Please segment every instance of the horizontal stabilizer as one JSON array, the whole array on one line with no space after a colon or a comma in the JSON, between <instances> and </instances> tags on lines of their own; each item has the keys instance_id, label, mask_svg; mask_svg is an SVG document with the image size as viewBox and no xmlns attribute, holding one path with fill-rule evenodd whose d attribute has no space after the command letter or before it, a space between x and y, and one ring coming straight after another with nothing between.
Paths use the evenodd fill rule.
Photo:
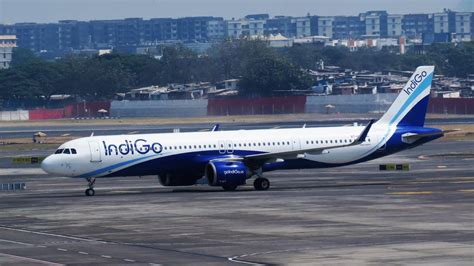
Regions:
<instances>
[{"instance_id":1,"label":"horizontal stabilizer","mask_svg":"<svg viewBox=\"0 0 474 266\"><path fill-rule=\"evenodd\" d=\"M406 133L402 135L402 141L405 143L411 144L425 137L440 136L444 135L448 133L460 131L460 129L454 129L452 130L448 130L435 132L425 133Z\"/></svg>"}]
</instances>

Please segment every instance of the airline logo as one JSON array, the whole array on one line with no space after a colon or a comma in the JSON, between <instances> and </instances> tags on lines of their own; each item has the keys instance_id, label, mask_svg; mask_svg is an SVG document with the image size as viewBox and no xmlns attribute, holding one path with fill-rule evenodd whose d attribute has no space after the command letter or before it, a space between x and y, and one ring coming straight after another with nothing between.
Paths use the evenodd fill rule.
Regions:
<instances>
[{"instance_id":1,"label":"airline logo","mask_svg":"<svg viewBox=\"0 0 474 266\"><path fill-rule=\"evenodd\" d=\"M425 78L427 76L427 72L426 71L422 71L421 74L416 74L413 79L409 81L408 86L408 87L403 90L407 95L411 95L411 94L417 87Z\"/></svg>"},{"instance_id":2,"label":"airline logo","mask_svg":"<svg viewBox=\"0 0 474 266\"><path fill-rule=\"evenodd\" d=\"M230 175L228 174L235 175L241 175L245 173L245 171L244 170L240 170L235 169L231 170L226 170L224 171L224 175Z\"/></svg>"},{"instance_id":3,"label":"airline logo","mask_svg":"<svg viewBox=\"0 0 474 266\"><path fill-rule=\"evenodd\" d=\"M102 141L105 152L105 156L119 155L119 154L123 155L134 154L146 154L152 152L156 154L160 154L162 152L163 148L161 144L156 142L154 143L148 143L148 141L144 139L138 139L134 141L126 140L120 144L109 144L105 142L107 141Z\"/></svg>"}]
</instances>

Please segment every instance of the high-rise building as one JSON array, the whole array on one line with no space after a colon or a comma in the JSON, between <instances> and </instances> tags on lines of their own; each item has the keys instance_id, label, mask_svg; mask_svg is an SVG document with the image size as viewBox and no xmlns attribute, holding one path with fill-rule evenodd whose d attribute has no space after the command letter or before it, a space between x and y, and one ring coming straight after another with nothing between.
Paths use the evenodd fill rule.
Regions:
<instances>
[{"instance_id":1,"label":"high-rise building","mask_svg":"<svg viewBox=\"0 0 474 266\"><path fill-rule=\"evenodd\" d=\"M241 38L245 35L243 35L245 29L245 25L248 29L248 26L244 20L227 20L225 23L225 29L226 35L228 38L237 39Z\"/></svg>"},{"instance_id":2,"label":"high-rise building","mask_svg":"<svg viewBox=\"0 0 474 266\"><path fill-rule=\"evenodd\" d=\"M470 41L474 38L471 34L472 30L471 25L471 21L473 21L473 13L469 12L459 12L455 14L455 27L456 39L459 41Z\"/></svg>"},{"instance_id":3,"label":"high-rise building","mask_svg":"<svg viewBox=\"0 0 474 266\"><path fill-rule=\"evenodd\" d=\"M363 19L365 22L365 33L367 36L382 37L387 37L387 21L388 15L386 11L370 11L360 15Z\"/></svg>"},{"instance_id":4,"label":"high-rise building","mask_svg":"<svg viewBox=\"0 0 474 266\"><path fill-rule=\"evenodd\" d=\"M16 36L14 35L0 35L0 69L6 69L10 67L10 64L12 60L13 48L17 47L16 46Z\"/></svg>"},{"instance_id":5,"label":"high-rise building","mask_svg":"<svg viewBox=\"0 0 474 266\"><path fill-rule=\"evenodd\" d=\"M264 34L267 35L271 35L269 34L275 35L280 34L286 37L294 37L296 34L296 30L295 26L292 22L292 17L284 16L277 16L266 21Z\"/></svg>"},{"instance_id":6,"label":"high-rise building","mask_svg":"<svg viewBox=\"0 0 474 266\"><path fill-rule=\"evenodd\" d=\"M335 17L319 17L318 20L318 35L327 37L332 38L333 38L333 23L335 19Z\"/></svg>"},{"instance_id":7,"label":"high-rise building","mask_svg":"<svg viewBox=\"0 0 474 266\"><path fill-rule=\"evenodd\" d=\"M402 27L403 15L393 15L391 14L387 16L387 36L390 37L398 37L402 35Z\"/></svg>"},{"instance_id":8,"label":"high-rise building","mask_svg":"<svg viewBox=\"0 0 474 266\"><path fill-rule=\"evenodd\" d=\"M311 36L311 28L310 17L297 17L299 18L294 18L291 22L295 24L296 33L296 37L298 38Z\"/></svg>"},{"instance_id":9,"label":"high-rise building","mask_svg":"<svg viewBox=\"0 0 474 266\"><path fill-rule=\"evenodd\" d=\"M365 34L365 25L359 16L337 16L333 18L332 27L332 39L355 39Z\"/></svg>"},{"instance_id":10,"label":"high-rise building","mask_svg":"<svg viewBox=\"0 0 474 266\"><path fill-rule=\"evenodd\" d=\"M210 21L216 21L217 18L211 17L186 17L177 19L177 35L179 40L186 42L206 42L209 40L208 33L208 26ZM219 20L223 20L220 17Z\"/></svg>"},{"instance_id":11,"label":"high-rise building","mask_svg":"<svg viewBox=\"0 0 474 266\"><path fill-rule=\"evenodd\" d=\"M407 38L412 39L421 39L424 35L428 34L433 34L433 14L409 14L403 15L402 24L402 32Z\"/></svg>"},{"instance_id":12,"label":"high-rise building","mask_svg":"<svg viewBox=\"0 0 474 266\"><path fill-rule=\"evenodd\" d=\"M207 24L207 35L208 41L214 42L215 41L223 40L225 37L225 23L223 19L221 18L216 18L216 19L208 21Z\"/></svg>"}]
</instances>

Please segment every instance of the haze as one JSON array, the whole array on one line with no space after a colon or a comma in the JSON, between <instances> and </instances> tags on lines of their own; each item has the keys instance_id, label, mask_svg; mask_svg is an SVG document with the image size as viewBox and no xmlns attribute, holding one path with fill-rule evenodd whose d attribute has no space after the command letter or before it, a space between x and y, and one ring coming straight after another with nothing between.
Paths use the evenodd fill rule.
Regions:
<instances>
[{"instance_id":1,"label":"haze","mask_svg":"<svg viewBox=\"0 0 474 266\"><path fill-rule=\"evenodd\" d=\"M162 17L207 16L221 16L227 19L243 17L248 14L268 13L272 16L277 15L304 16L308 14L321 15L352 15L371 10L385 10L393 14L420 13L428 13L439 12L446 8L458 11L473 11L473 1L467 0L436 0L424 1L400 0L396 1L390 0L362 0L358 1L344 0L206 0L92 0L0 0L0 23L35 22L55 22L66 19L84 20L105 19L118 19L130 17L141 17L145 18Z\"/></svg>"}]
</instances>

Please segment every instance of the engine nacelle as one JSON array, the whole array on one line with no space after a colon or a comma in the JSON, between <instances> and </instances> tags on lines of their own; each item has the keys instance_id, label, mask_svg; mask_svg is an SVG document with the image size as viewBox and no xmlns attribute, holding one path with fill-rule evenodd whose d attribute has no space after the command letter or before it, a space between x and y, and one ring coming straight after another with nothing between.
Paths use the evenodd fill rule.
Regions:
<instances>
[{"instance_id":1,"label":"engine nacelle","mask_svg":"<svg viewBox=\"0 0 474 266\"><path fill-rule=\"evenodd\" d=\"M158 176L161 185L166 186L190 186L196 184L196 179L197 181L200 177L189 176L185 175L179 175L167 173L168 174L163 174Z\"/></svg>"},{"instance_id":2,"label":"engine nacelle","mask_svg":"<svg viewBox=\"0 0 474 266\"><path fill-rule=\"evenodd\" d=\"M226 161L214 161L209 163L206 167L205 176L207 177L209 185L213 186L236 185L240 185L245 184L246 179L249 177L249 172L247 168L243 163L238 161L234 162Z\"/></svg>"}]
</instances>

